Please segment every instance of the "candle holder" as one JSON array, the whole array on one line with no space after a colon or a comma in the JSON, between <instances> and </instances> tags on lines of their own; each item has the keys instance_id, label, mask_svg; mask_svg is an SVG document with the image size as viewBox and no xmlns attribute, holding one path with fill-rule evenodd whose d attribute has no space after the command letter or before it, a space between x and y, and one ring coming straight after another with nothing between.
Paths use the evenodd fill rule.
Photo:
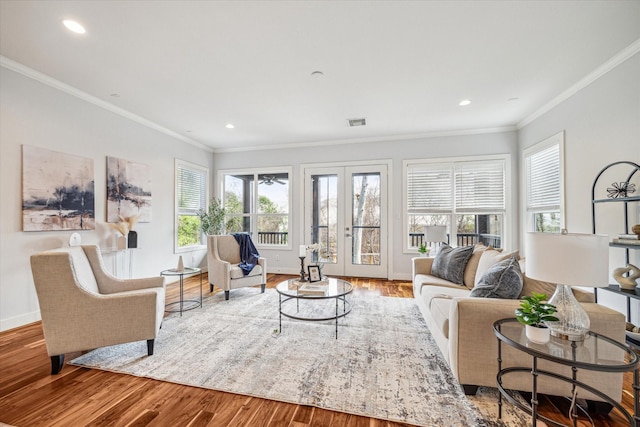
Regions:
<instances>
[{"instance_id":1,"label":"candle holder","mask_svg":"<svg viewBox=\"0 0 640 427\"><path fill-rule=\"evenodd\" d=\"M300 277L299 282L307 282L304 269L304 263L305 257L301 256L299 257L300 259L301 264Z\"/></svg>"}]
</instances>

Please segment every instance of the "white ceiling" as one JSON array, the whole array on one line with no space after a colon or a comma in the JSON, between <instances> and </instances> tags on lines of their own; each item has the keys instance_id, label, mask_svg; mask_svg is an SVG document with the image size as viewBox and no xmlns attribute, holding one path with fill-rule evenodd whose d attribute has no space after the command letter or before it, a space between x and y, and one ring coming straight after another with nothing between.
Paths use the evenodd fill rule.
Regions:
<instances>
[{"instance_id":1,"label":"white ceiling","mask_svg":"<svg viewBox=\"0 0 640 427\"><path fill-rule=\"evenodd\" d=\"M0 0L0 51L4 65L16 69L25 66L130 113L195 142L220 151L342 140L365 140L493 129L516 128L622 52L637 53L640 36L640 1L226 1L28 1ZM86 35L76 35L63 28L62 19L74 18L87 28ZM366 127L348 128L346 119L367 117ZM324 78L311 78L312 71L323 71ZM472 104L460 108L458 102L468 98ZM224 128L226 123L234 123L235 129Z\"/></svg>"}]
</instances>

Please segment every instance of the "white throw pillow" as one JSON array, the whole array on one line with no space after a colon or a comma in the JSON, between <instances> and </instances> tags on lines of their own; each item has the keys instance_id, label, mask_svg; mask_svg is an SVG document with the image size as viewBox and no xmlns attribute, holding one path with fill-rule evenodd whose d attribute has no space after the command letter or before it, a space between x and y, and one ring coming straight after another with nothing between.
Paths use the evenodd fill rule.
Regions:
<instances>
[{"instance_id":1,"label":"white throw pillow","mask_svg":"<svg viewBox=\"0 0 640 427\"><path fill-rule=\"evenodd\" d=\"M511 252L502 252L501 250L493 249L488 249L483 251L478 263L478 267L476 271L474 286L478 284L483 276L487 271L491 267L498 262L509 258L514 255L517 261L519 258L519 251L515 250Z\"/></svg>"}]
</instances>

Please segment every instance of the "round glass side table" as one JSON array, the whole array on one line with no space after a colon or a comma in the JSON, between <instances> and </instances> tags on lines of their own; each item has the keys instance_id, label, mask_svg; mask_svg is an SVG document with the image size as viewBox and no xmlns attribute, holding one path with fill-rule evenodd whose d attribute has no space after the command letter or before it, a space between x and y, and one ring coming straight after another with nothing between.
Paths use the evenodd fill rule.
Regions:
<instances>
[{"instance_id":1,"label":"round glass side table","mask_svg":"<svg viewBox=\"0 0 640 427\"><path fill-rule=\"evenodd\" d=\"M184 311L191 310L202 306L203 297L202 290L202 269L195 267L186 267L182 270L172 269L163 270L160 274L162 276L179 276L179 301L172 302L165 305L165 312L179 312L181 317L183 312ZM200 297L199 301L194 299L184 300L184 277L196 274L200 273ZM175 305L179 305L179 309L169 308Z\"/></svg>"},{"instance_id":2,"label":"round glass side table","mask_svg":"<svg viewBox=\"0 0 640 427\"><path fill-rule=\"evenodd\" d=\"M640 426L639 385L639 369L640 360L637 354L626 345L600 334L590 331L583 342L575 342L552 337L550 342L545 344L537 344L528 340L525 333L525 327L514 318L497 320L493 325L494 332L498 340L498 371L497 378L499 393L498 417L501 418L503 397L512 404L531 415L532 419L532 426L536 426L536 421L540 419L552 426L565 426L537 413L538 399L537 384L538 376L545 376L571 384L572 393L574 400L579 387L597 396L617 409L627 418L630 426ZM634 371L634 412L633 416L619 403L594 387L579 381L578 374L580 370L619 373ZM531 406L526 406L512 396L510 392L503 387L502 377L514 372L526 372L532 375L532 387ZM532 356L532 367L502 367L502 343ZM572 377L538 369L538 359L546 360L571 367ZM577 405L573 405L571 416L575 426L577 421Z\"/></svg>"}]
</instances>

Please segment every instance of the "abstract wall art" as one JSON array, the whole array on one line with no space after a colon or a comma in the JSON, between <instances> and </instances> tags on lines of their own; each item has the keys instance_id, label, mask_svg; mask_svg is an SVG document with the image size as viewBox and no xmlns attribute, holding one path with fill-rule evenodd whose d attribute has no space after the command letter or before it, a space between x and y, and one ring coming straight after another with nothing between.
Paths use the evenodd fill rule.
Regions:
<instances>
[{"instance_id":1,"label":"abstract wall art","mask_svg":"<svg viewBox=\"0 0 640 427\"><path fill-rule=\"evenodd\" d=\"M57 152L34 146L22 145L22 195L23 231L91 230L95 229L94 176L94 164L92 159L64 153Z\"/></svg>"},{"instance_id":2,"label":"abstract wall art","mask_svg":"<svg viewBox=\"0 0 640 427\"><path fill-rule=\"evenodd\" d=\"M147 165L113 157L107 157L107 222L118 222L120 217L127 218L138 216L138 222L151 222L152 204L151 182L149 168Z\"/></svg>"}]
</instances>

